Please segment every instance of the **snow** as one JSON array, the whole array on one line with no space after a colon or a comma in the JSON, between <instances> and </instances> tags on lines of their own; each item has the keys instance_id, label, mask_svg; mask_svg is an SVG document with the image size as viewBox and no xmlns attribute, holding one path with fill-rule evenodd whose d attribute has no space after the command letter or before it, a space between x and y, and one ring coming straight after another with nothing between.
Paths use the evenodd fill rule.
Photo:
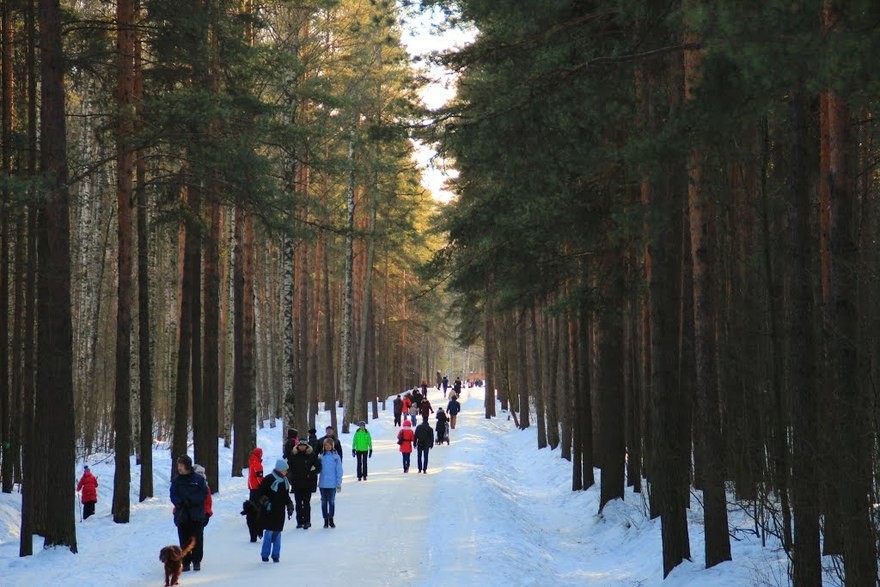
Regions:
<instances>
[{"instance_id":1,"label":"snow","mask_svg":"<svg viewBox=\"0 0 880 587\"><path fill-rule=\"evenodd\" d=\"M462 409L449 446L439 444L431 451L427 476L417 474L415 452L410 473L403 475L389 399L386 412L367 424L375 445L367 482L357 482L350 450L352 434L341 435L344 450L344 490L337 496L336 529L321 529L320 494L312 495L313 528L301 531L288 521L282 536L281 564L261 562L258 544L250 544L240 504L247 498L246 477L231 478L231 452L220 445L221 491L214 495L214 516L205 531L205 553L201 571L182 574L181 585L253 585L255 581L292 581L307 586L350 584L404 586L522 585L673 586L788 585L786 555L773 542L764 548L757 537L743 531L732 543L733 561L704 570L700 504L694 500L689 522L693 560L680 565L663 582L659 520L648 520L644 497L628 491L624 501L613 501L598 515L599 486L572 493L570 463L558 457L559 451L537 450L536 429L517 430L505 412L490 421L483 417L483 388L465 388L462 395ZM108 509L112 501L113 460L107 455L92 455L87 461L100 483L96 516L77 524L78 555L63 549L42 550L42 537L35 538L34 556L19 558L20 494L0 494L0 585L163 585L163 572L158 549L177 540L168 499L170 456L167 450L154 451L154 498L138 504L139 467L133 464L131 523L114 525ZM258 438L267 468L281 455L282 427L259 429ZM731 523L747 528L750 524L741 512L731 506ZM435 408L446 405L441 392L431 388L429 397ZM329 413L319 413L319 431L329 422Z\"/></svg>"}]
</instances>

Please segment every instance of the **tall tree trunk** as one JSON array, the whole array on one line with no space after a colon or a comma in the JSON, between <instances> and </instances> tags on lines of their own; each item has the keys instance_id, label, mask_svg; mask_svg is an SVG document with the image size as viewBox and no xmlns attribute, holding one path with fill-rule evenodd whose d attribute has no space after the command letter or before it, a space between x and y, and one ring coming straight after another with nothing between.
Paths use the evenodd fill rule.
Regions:
<instances>
[{"instance_id":1,"label":"tall tree trunk","mask_svg":"<svg viewBox=\"0 0 880 587\"><path fill-rule=\"evenodd\" d=\"M485 418L490 419L496 415L495 404L496 372L496 367L497 361L495 357L496 353L495 329L494 318L493 314L486 310L484 312L484 339L485 347L484 351L486 380L485 383L485 399L484 403L485 413Z\"/></svg>"},{"instance_id":2,"label":"tall tree trunk","mask_svg":"<svg viewBox=\"0 0 880 587\"><path fill-rule=\"evenodd\" d=\"M219 481L217 440L219 435L219 397L221 393L220 350L220 300L221 284L219 267L220 263L220 247L224 234L221 207L215 198L220 192L215 178L211 178L209 184L212 198L207 204L207 216L210 228L204 260L204 292L205 298L204 321L204 369L202 401L200 408L203 412L204 446L200 448L201 464L206 468L206 477L212 492L219 492Z\"/></svg>"},{"instance_id":3,"label":"tall tree trunk","mask_svg":"<svg viewBox=\"0 0 880 587\"><path fill-rule=\"evenodd\" d=\"M577 354L578 372L575 380L577 399L575 406L578 435L579 452L581 462L581 489L587 489L593 486L595 482L593 467L593 438L591 369L592 345L591 331L592 327L591 313L585 300L581 299L579 306L577 325Z\"/></svg>"},{"instance_id":4,"label":"tall tree trunk","mask_svg":"<svg viewBox=\"0 0 880 587\"><path fill-rule=\"evenodd\" d=\"M66 127L65 114L64 58L59 0L39 0L39 15L41 59L40 146L41 166L46 192L39 211L38 350L40 368L37 372L37 393L35 423L35 438L52 438L55 444L45 464L62 480L75 478L75 455L74 406L72 368L72 337L70 283L70 241ZM75 494L73 482L51 482L39 491L45 498L47 517L44 531L44 547L65 546L75 553L77 549L73 504Z\"/></svg>"},{"instance_id":5,"label":"tall tree trunk","mask_svg":"<svg viewBox=\"0 0 880 587\"><path fill-rule=\"evenodd\" d=\"M807 100L802 88L796 88L792 93L790 108L790 159L788 208L789 230L789 284L791 303L789 359L789 381L793 410L793 433L792 489L794 521L793 584L797 586L818 585L822 583L821 560L819 546L819 520L817 463L818 398L815 383L815 347L813 329L812 285L810 275L810 216L811 196L808 189L807 158Z\"/></svg>"},{"instance_id":6,"label":"tall tree trunk","mask_svg":"<svg viewBox=\"0 0 880 587\"><path fill-rule=\"evenodd\" d=\"M282 270L283 307L282 311L284 330L282 347L283 357L283 375L284 413L285 430L294 427L298 417L297 395L295 387L295 374L296 368L295 345L294 312L293 314L295 291L295 252L293 238L289 236L285 236L283 241Z\"/></svg>"},{"instance_id":7,"label":"tall tree trunk","mask_svg":"<svg viewBox=\"0 0 880 587\"><path fill-rule=\"evenodd\" d=\"M131 442L131 383L130 379L131 339L132 218L133 133L134 73L134 23L135 9L134 0L117 0L117 85L116 92L117 104L116 153L118 278L117 299L115 387L115 455L114 488L112 510L114 523L128 523L130 515L130 496L131 474L130 468Z\"/></svg>"},{"instance_id":8,"label":"tall tree trunk","mask_svg":"<svg viewBox=\"0 0 880 587\"><path fill-rule=\"evenodd\" d=\"M146 163L143 149L136 152L136 183L135 194L137 210L138 316L139 325L138 332L139 339L138 348L140 395L140 475L139 502L154 496L152 447L153 439L153 400L151 326L149 274L149 234L147 193L145 188L146 176ZM135 133L139 134L143 129L144 109L143 105L144 89L142 47L139 35L135 31L134 80L134 98L136 105Z\"/></svg>"},{"instance_id":9,"label":"tall tree trunk","mask_svg":"<svg viewBox=\"0 0 880 587\"><path fill-rule=\"evenodd\" d=\"M524 430L530 426L530 389L534 391L530 384L529 377L528 350L526 323L526 314L524 310L519 316L517 320L516 335L516 343L518 370L517 373L519 397L519 427Z\"/></svg>"},{"instance_id":10,"label":"tall tree trunk","mask_svg":"<svg viewBox=\"0 0 880 587\"><path fill-rule=\"evenodd\" d=\"M193 273L198 270L194 266L195 260L191 250L194 229L188 221L184 226L183 267L179 297L180 314L176 377L174 422L172 442L172 452L171 475L176 475L176 458L188 453L188 428L190 372L191 366L192 326L193 313L192 308L194 295L192 279Z\"/></svg>"},{"instance_id":11,"label":"tall tree trunk","mask_svg":"<svg viewBox=\"0 0 880 587\"><path fill-rule=\"evenodd\" d=\"M354 261L355 199L355 153L356 125L352 125L348 148L348 181L346 194L347 214L345 241L345 260L343 294L342 349L342 389L344 405L342 432L349 433L349 425L352 420L353 387L352 382L352 329Z\"/></svg>"},{"instance_id":12,"label":"tall tree trunk","mask_svg":"<svg viewBox=\"0 0 880 587\"><path fill-rule=\"evenodd\" d=\"M354 396L355 405L347 407L351 410L353 421L366 420L366 385L368 356L367 351L368 329L370 322L370 315L372 303L372 292L373 266L375 254L376 208L375 200L371 204L371 213L369 231L369 237L366 265L366 273L364 277L364 286L360 335L358 350L357 371Z\"/></svg>"},{"instance_id":13,"label":"tall tree trunk","mask_svg":"<svg viewBox=\"0 0 880 587\"><path fill-rule=\"evenodd\" d=\"M604 270L612 273L604 279L609 283L602 294L607 306L599 313L599 387L598 391L601 455L599 460L602 472L600 480L600 512L609 501L624 498L625 476L625 442L623 376L624 365L623 356L623 336L620 306L622 302L623 288L619 253L607 257Z\"/></svg>"},{"instance_id":14,"label":"tall tree trunk","mask_svg":"<svg viewBox=\"0 0 880 587\"><path fill-rule=\"evenodd\" d=\"M2 131L0 131L0 168L4 181L0 203L0 464L0 489L4 493L11 493L14 483L14 469L13 464L17 459L17 455L13 453L12 432L13 415L11 411L9 380L8 334L9 300L8 296L9 286L8 248L9 244L9 225L8 218L10 211L8 204L11 200L8 185L5 180L11 179L13 171L12 166L13 102L14 79L13 74L13 54L12 7L10 2L4 2L0 10L0 27L2 27L2 65L2 92L0 92L0 108L2 108Z\"/></svg>"},{"instance_id":15,"label":"tall tree trunk","mask_svg":"<svg viewBox=\"0 0 880 587\"><path fill-rule=\"evenodd\" d=\"M715 220L711 197L703 185L702 153L694 147L689 154L688 169L688 195L693 275L697 413L701 425L704 473L705 563L707 568L731 559L724 478L723 447L721 432L716 344L715 269ZM699 50L689 50L684 55L685 100L692 101L696 99L695 93L700 81L702 56ZM694 33L688 32L688 41L693 42L697 40Z\"/></svg>"},{"instance_id":16,"label":"tall tree trunk","mask_svg":"<svg viewBox=\"0 0 880 587\"><path fill-rule=\"evenodd\" d=\"M29 556L33 554L33 535L40 526L35 505L36 489L40 484L38 471L42 471L42 485L47 484L48 472L42 467L37 467L38 452L34 434L35 422L35 328L37 265L37 210L35 206L29 206L27 218L27 266L26 270L23 362L22 462L21 517L19 556ZM37 32L36 27L35 0L28 0L25 5L26 57L25 69L27 77L27 116L28 176L33 179L37 177L37 89L36 56ZM46 451L46 443L38 443Z\"/></svg>"},{"instance_id":17,"label":"tall tree trunk","mask_svg":"<svg viewBox=\"0 0 880 587\"><path fill-rule=\"evenodd\" d=\"M254 251L253 216L248 212L237 207L235 220L236 242L234 277L235 288L234 299L234 377L233 400L234 404L233 425L234 443L233 447L232 476L239 477L247 466L248 455L256 444L255 365L254 357L255 329L254 298Z\"/></svg>"},{"instance_id":18,"label":"tall tree trunk","mask_svg":"<svg viewBox=\"0 0 880 587\"><path fill-rule=\"evenodd\" d=\"M837 481L844 535L844 568L847 585L871 585L877 582L876 542L871 523L872 467L871 458L873 444L870 407L871 401L860 378L858 329L859 313L856 305L859 283L857 271L859 254L855 233L854 212L857 197L854 184L853 163L857 156L851 137L849 108L837 93L829 89L828 106L829 146L829 166L825 178L828 182L831 206L830 243L831 264L829 276L829 311L831 322L832 369L834 390L840 412L840 424L836 454L843 474Z\"/></svg>"},{"instance_id":19,"label":"tall tree trunk","mask_svg":"<svg viewBox=\"0 0 880 587\"><path fill-rule=\"evenodd\" d=\"M534 390L536 405L536 421L538 428L537 440L539 450L547 446L546 420L545 417L545 397L543 385L543 378L541 374L541 364L539 354L539 346L542 340L538 332L536 313L536 309L533 304L529 309L529 329L531 337L530 345L531 351L529 375L530 374L529 386Z\"/></svg>"}]
</instances>

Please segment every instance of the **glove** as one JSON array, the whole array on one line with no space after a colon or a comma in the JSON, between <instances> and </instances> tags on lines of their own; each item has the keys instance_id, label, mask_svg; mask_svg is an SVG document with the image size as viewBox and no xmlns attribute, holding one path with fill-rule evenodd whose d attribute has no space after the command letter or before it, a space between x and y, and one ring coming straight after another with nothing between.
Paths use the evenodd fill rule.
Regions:
<instances>
[{"instance_id":1,"label":"glove","mask_svg":"<svg viewBox=\"0 0 880 587\"><path fill-rule=\"evenodd\" d=\"M368 453L368 458L371 458L372 456L372 449L370 449Z\"/></svg>"},{"instance_id":2,"label":"glove","mask_svg":"<svg viewBox=\"0 0 880 587\"><path fill-rule=\"evenodd\" d=\"M341 490L342 488L340 484L338 487L337 485L336 491L337 489L337 493L341 493Z\"/></svg>"},{"instance_id":3,"label":"glove","mask_svg":"<svg viewBox=\"0 0 880 587\"><path fill-rule=\"evenodd\" d=\"M353 448L352 450L352 456L353 458L356 457L356 452Z\"/></svg>"}]
</instances>

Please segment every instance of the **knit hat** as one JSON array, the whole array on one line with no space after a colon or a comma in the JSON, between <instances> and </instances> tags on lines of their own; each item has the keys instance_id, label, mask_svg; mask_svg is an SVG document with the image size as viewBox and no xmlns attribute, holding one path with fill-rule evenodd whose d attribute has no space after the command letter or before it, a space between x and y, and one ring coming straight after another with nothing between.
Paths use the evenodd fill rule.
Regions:
<instances>
[{"instance_id":1,"label":"knit hat","mask_svg":"<svg viewBox=\"0 0 880 587\"><path fill-rule=\"evenodd\" d=\"M300 438L298 442L298 445L302 445L309 446L309 444L308 440L304 438Z\"/></svg>"},{"instance_id":2,"label":"knit hat","mask_svg":"<svg viewBox=\"0 0 880 587\"><path fill-rule=\"evenodd\" d=\"M177 458L177 464L184 464L188 470L193 471L193 463L191 458L187 455L183 455Z\"/></svg>"},{"instance_id":3,"label":"knit hat","mask_svg":"<svg viewBox=\"0 0 880 587\"><path fill-rule=\"evenodd\" d=\"M278 459L275 464L275 465L274 469L280 472L288 470L289 467L287 461L284 459Z\"/></svg>"},{"instance_id":4,"label":"knit hat","mask_svg":"<svg viewBox=\"0 0 880 587\"><path fill-rule=\"evenodd\" d=\"M287 435L288 439L294 439L298 437L298 431L295 429L292 429L292 428L288 430Z\"/></svg>"},{"instance_id":5,"label":"knit hat","mask_svg":"<svg viewBox=\"0 0 880 587\"><path fill-rule=\"evenodd\" d=\"M309 434L311 435L315 435L317 431L315 428L310 428L308 431Z\"/></svg>"},{"instance_id":6,"label":"knit hat","mask_svg":"<svg viewBox=\"0 0 880 587\"><path fill-rule=\"evenodd\" d=\"M411 427L411 422L410 424L409 420L405 420L403 424L404 427Z\"/></svg>"},{"instance_id":7,"label":"knit hat","mask_svg":"<svg viewBox=\"0 0 880 587\"><path fill-rule=\"evenodd\" d=\"M366 426L366 422L365 421L361 421L357 423L358 427L364 427Z\"/></svg>"},{"instance_id":8,"label":"knit hat","mask_svg":"<svg viewBox=\"0 0 880 587\"><path fill-rule=\"evenodd\" d=\"M83 468L84 473L85 472L89 472L90 470L89 466L87 465L86 464Z\"/></svg>"},{"instance_id":9,"label":"knit hat","mask_svg":"<svg viewBox=\"0 0 880 587\"><path fill-rule=\"evenodd\" d=\"M202 465L198 464L195 464L193 468L194 472L199 475L203 477L203 478L206 477L206 473L205 469Z\"/></svg>"}]
</instances>

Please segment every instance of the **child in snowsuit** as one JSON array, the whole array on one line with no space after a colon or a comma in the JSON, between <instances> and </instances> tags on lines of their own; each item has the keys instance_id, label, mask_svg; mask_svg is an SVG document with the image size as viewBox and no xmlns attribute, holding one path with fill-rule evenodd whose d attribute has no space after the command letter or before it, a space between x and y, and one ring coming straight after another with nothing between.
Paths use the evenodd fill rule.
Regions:
<instances>
[{"instance_id":1,"label":"child in snowsuit","mask_svg":"<svg viewBox=\"0 0 880 587\"><path fill-rule=\"evenodd\" d=\"M287 519L291 519L293 512L293 504L290 498L290 484L286 477L288 466L286 459L278 459L271 474L263 479L259 489L260 493L259 500L263 508L262 518L264 525L264 534L261 555L262 561L268 562L270 555L273 561L277 563L280 559L281 541L281 534L283 530L286 511Z\"/></svg>"},{"instance_id":2,"label":"child in snowsuit","mask_svg":"<svg viewBox=\"0 0 880 587\"><path fill-rule=\"evenodd\" d=\"M249 470L248 475L248 481L249 497L251 501L257 504L258 496L258 491L263 478L263 467L262 462L263 450L257 446L253 450L249 458L248 465Z\"/></svg>"},{"instance_id":3,"label":"child in snowsuit","mask_svg":"<svg viewBox=\"0 0 880 587\"><path fill-rule=\"evenodd\" d=\"M97 500L97 489L98 483L97 479L91 472L88 466L84 466L84 471L82 476L77 485L77 491L81 491L81 502L83 506L83 512L82 519L86 519L95 513L95 507Z\"/></svg>"}]
</instances>

